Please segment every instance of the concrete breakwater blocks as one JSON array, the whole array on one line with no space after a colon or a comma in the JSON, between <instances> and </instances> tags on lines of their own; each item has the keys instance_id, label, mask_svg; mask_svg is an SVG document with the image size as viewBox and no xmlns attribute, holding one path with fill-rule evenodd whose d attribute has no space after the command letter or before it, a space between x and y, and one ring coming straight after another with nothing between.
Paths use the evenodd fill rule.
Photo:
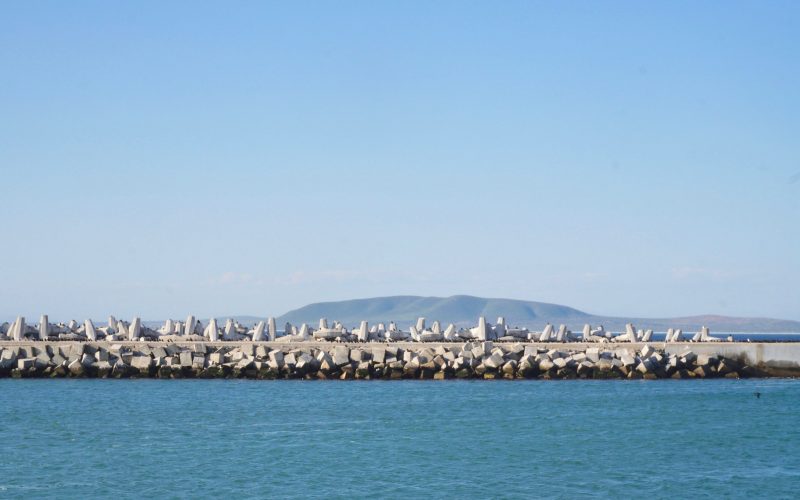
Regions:
<instances>
[{"instance_id":1,"label":"concrete breakwater blocks","mask_svg":"<svg viewBox=\"0 0 800 500\"><path fill-rule=\"evenodd\" d=\"M355 343L351 344L318 342L130 342L15 342L0 344L0 377L193 378L312 379L671 379L800 376L800 367L795 360L800 356L800 343L774 344L688 344L642 343L604 347L594 344L501 343L477 340L463 343Z\"/></svg>"}]
</instances>

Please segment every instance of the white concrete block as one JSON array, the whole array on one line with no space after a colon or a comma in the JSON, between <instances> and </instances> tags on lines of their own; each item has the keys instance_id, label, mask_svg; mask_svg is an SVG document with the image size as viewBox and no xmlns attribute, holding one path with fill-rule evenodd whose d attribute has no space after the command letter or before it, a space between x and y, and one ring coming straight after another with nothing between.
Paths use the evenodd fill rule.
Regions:
<instances>
[{"instance_id":1,"label":"white concrete block","mask_svg":"<svg viewBox=\"0 0 800 500\"><path fill-rule=\"evenodd\" d=\"M368 325L368 321L361 321L360 326L356 333L357 339L361 342L367 342L369 333Z\"/></svg>"},{"instance_id":2,"label":"white concrete block","mask_svg":"<svg viewBox=\"0 0 800 500\"><path fill-rule=\"evenodd\" d=\"M269 359L273 364L279 368L282 368L284 365L284 359L285 357L282 351L278 350L274 350L269 353Z\"/></svg>"},{"instance_id":3,"label":"white concrete block","mask_svg":"<svg viewBox=\"0 0 800 500\"><path fill-rule=\"evenodd\" d=\"M87 339L92 341L97 340L97 336L96 331L91 319L86 319L84 323L84 328L85 334Z\"/></svg>"},{"instance_id":4,"label":"white concrete block","mask_svg":"<svg viewBox=\"0 0 800 500\"><path fill-rule=\"evenodd\" d=\"M551 336L553 332L553 326L549 323L547 323L542 332L539 339L540 342L548 342L551 340Z\"/></svg>"},{"instance_id":5,"label":"white concrete block","mask_svg":"<svg viewBox=\"0 0 800 500\"><path fill-rule=\"evenodd\" d=\"M341 345L334 348L332 359L334 363L339 366L342 366L349 363L349 347Z\"/></svg>"},{"instance_id":6,"label":"white concrete block","mask_svg":"<svg viewBox=\"0 0 800 500\"><path fill-rule=\"evenodd\" d=\"M185 325L184 335L190 335L194 334L197 322L197 320L194 315L189 315L186 320Z\"/></svg>"},{"instance_id":7,"label":"white concrete block","mask_svg":"<svg viewBox=\"0 0 800 500\"><path fill-rule=\"evenodd\" d=\"M218 326L217 322L215 318L210 318L209 322L205 329L204 333L204 337L208 338L210 341L214 342L219 340L219 333Z\"/></svg>"},{"instance_id":8,"label":"white concrete block","mask_svg":"<svg viewBox=\"0 0 800 500\"><path fill-rule=\"evenodd\" d=\"M566 340L567 327L563 324L561 324L556 334L556 342L565 342Z\"/></svg>"},{"instance_id":9,"label":"white concrete block","mask_svg":"<svg viewBox=\"0 0 800 500\"><path fill-rule=\"evenodd\" d=\"M46 340L50 333L50 327L49 322L48 315L41 315L38 330L38 336L40 340Z\"/></svg>"},{"instance_id":10,"label":"white concrete block","mask_svg":"<svg viewBox=\"0 0 800 500\"><path fill-rule=\"evenodd\" d=\"M26 329L26 324L24 316L19 316L16 320L14 324L14 328L12 337L15 341L19 341L23 340Z\"/></svg>"},{"instance_id":11,"label":"white concrete block","mask_svg":"<svg viewBox=\"0 0 800 500\"><path fill-rule=\"evenodd\" d=\"M495 352L493 354L483 361L483 364L488 367L493 369L497 369L504 364L505 360L504 360L503 356Z\"/></svg>"},{"instance_id":12,"label":"white concrete block","mask_svg":"<svg viewBox=\"0 0 800 500\"><path fill-rule=\"evenodd\" d=\"M266 324L264 321L259 321L255 327L252 339L255 342L264 341L264 335Z\"/></svg>"},{"instance_id":13,"label":"white concrete block","mask_svg":"<svg viewBox=\"0 0 800 500\"><path fill-rule=\"evenodd\" d=\"M129 340L138 340L140 336L141 332L141 320L139 316L134 317L128 329Z\"/></svg>"}]
</instances>

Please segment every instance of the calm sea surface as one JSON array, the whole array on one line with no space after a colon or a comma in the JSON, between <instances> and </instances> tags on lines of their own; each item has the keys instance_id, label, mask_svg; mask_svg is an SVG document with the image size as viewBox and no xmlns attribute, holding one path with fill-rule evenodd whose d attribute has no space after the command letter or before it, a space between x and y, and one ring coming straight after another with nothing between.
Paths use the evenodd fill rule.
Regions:
<instances>
[{"instance_id":1,"label":"calm sea surface","mask_svg":"<svg viewBox=\"0 0 800 500\"><path fill-rule=\"evenodd\" d=\"M0 380L0 387L0 498L69 497L73 498L316 497L576 497L580 496L621 497L797 498L800 493L800 380L582 381L446 381L340 382L188 380Z\"/></svg>"}]
</instances>

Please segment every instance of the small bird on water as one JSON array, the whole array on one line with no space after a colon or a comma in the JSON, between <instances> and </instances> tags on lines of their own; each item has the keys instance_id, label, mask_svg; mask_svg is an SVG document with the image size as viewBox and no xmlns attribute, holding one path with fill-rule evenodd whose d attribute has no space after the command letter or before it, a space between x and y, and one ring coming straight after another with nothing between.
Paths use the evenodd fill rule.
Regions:
<instances>
[{"instance_id":1,"label":"small bird on water","mask_svg":"<svg viewBox=\"0 0 800 500\"><path fill-rule=\"evenodd\" d=\"M752 394L754 394L756 398L760 398L761 397L761 393L759 392L755 392Z\"/></svg>"}]
</instances>

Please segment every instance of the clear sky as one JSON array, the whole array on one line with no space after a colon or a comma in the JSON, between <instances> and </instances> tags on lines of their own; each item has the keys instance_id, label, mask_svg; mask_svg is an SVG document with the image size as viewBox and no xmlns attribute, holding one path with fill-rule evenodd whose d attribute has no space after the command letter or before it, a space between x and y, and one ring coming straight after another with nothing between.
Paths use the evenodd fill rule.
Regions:
<instances>
[{"instance_id":1,"label":"clear sky","mask_svg":"<svg viewBox=\"0 0 800 500\"><path fill-rule=\"evenodd\" d=\"M792 1L534 2L407 1L233 2L40 2L0 2L0 318L48 312L53 319L139 315L150 318L239 314L276 315L310 302L396 294L443 295L466 294L557 302L602 315L667 316L711 313L800 318L800 3Z\"/></svg>"}]
</instances>

